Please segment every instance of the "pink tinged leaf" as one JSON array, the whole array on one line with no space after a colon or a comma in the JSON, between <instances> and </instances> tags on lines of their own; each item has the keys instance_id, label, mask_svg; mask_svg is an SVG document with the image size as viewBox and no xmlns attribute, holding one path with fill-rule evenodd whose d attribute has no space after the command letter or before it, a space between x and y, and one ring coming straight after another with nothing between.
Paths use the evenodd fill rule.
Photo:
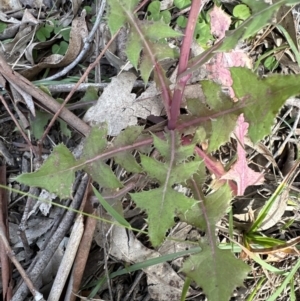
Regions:
<instances>
[{"instance_id":1,"label":"pink tinged leaf","mask_svg":"<svg viewBox=\"0 0 300 301\"><path fill-rule=\"evenodd\" d=\"M211 172L215 175L218 180L219 178L219 182L221 185L223 180L225 184L225 178L224 181L222 176L225 175L225 171L224 168L221 163L217 161L213 158L207 154L202 150L198 147L196 145L195 150L195 151L198 155L200 157L203 159L204 159L205 165L208 169ZM236 195L237 195L237 189L236 185L233 181L229 181L229 185L233 194Z\"/></svg>"},{"instance_id":2,"label":"pink tinged leaf","mask_svg":"<svg viewBox=\"0 0 300 301\"><path fill-rule=\"evenodd\" d=\"M229 15L228 15L219 7L215 5L211 12L210 11L211 25L211 32L214 36L218 38L218 40L223 39L221 38L225 37L225 32L228 30L231 23L231 19Z\"/></svg>"},{"instance_id":3,"label":"pink tinged leaf","mask_svg":"<svg viewBox=\"0 0 300 301\"><path fill-rule=\"evenodd\" d=\"M228 53L218 53L211 59L209 63L205 65L208 74L208 78L211 79L225 87L229 88L229 94L232 98L235 96L232 87L233 82L229 68L232 67L246 67L251 68L251 62L247 54L239 50L234 50Z\"/></svg>"},{"instance_id":4,"label":"pink tinged leaf","mask_svg":"<svg viewBox=\"0 0 300 301\"><path fill-rule=\"evenodd\" d=\"M229 172L222 176L222 179L228 179L233 180L237 183L238 191L237 195L243 195L245 190L248 186L255 185L259 185L263 183L264 179L262 174L254 171L248 167L246 157L246 153L244 147L244 138L248 131L249 124L245 122L243 114L241 114L238 119L236 128L235 132L238 143L237 148L237 157L238 157L237 161Z\"/></svg>"}]
</instances>

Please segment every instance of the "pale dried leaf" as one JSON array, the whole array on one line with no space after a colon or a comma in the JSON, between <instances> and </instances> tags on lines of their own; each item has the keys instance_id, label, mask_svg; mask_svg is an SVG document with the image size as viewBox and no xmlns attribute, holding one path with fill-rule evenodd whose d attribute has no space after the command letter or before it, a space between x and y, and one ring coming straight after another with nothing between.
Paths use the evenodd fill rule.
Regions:
<instances>
[{"instance_id":1,"label":"pale dried leaf","mask_svg":"<svg viewBox=\"0 0 300 301\"><path fill-rule=\"evenodd\" d=\"M10 86L13 102L15 110L18 115L21 126L25 129L28 129L30 126L27 116L22 112L18 106L18 103L23 102L23 98L22 97L19 93L14 87L14 85L11 81L11 88ZM20 88L19 91L21 91Z\"/></svg>"},{"instance_id":2,"label":"pale dried leaf","mask_svg":"<svg viewBox=\"0 0 300 301\"><path fill-rule=\"evenodd\" d=\"M149 115L160 116L162 113L164 108L163 105L160 94L156 87L154 82L149 85L149 86L136 100L133 106L136 113L136 116L142 118L146 119Z\"/></svg>"},{"instance_id":3,"label":"pale dried leaf","mask_svg":"<svg viewBox=\"0 0 300 301\"><path fill-rule=\"evenodd\" d=\"M142 270L147 274L148 291L151 297L155 300L161 300L176 301L180 300L183 285L183 281L171 267L168 263L164 263L148 267ZM127 236L125 228L115 227L112 232L110 254L118 259L126 262L135 263L142 262L148 259L159 257L161 254L153 250L147 248L140 242L139 242L131 232Z\"/></svg>"},{"instance_id":4,"label":"pale dried leaf","mask_svg":"<svg viewBox=\"0 0 300 301\"><path fill-rule=\"evenodd\" d=\"M161 115L163 108L155 86L151 85L135 102L135 94L131 93L136 77L133 73L123 72L117 77L113 78L110 84L105 88L103 93L98 100L96 105L88 110L84 117L84 121L88 122L91 125L98 125L104 122L108 123L108 134L112 136L118 135L122 130L128 126L137 124L137 117L146 118L150 115Z\"/></svg>"},{"instance_id":5,"label":"pale dried leaf","mask_svg":"<svg viewBox=\"0 0 300 301\"><path fill-rule=\"evenodd\" d=\"M135 94L131 93L136 77L133 73L125 72L116 77L114 77L111 82L104 90L104 91L98 100L96 105L90 108L86 113L83 120L87 122L91 125L98 125L106 121L108 125L108 135L115 136L119 134L121 130L125 128L129 125L136 125L137 119L133 116L133 112L130 108L135 100Z\"/></svg>"},{"instance_id":6,"label":"pale dried leaf","mask_svg":"<svg viewBox=\"0 0 300 301\"><path fill-rule=\"evenodd\" d=\"M199 101L204 100L205 98L201 85L197 84L193 84L189 85L186 86L184 92L184 103L186 106L186 100L189 99L199 99Z\"/></svg>"},{"instance_id":7,"label":"pale dried leaf","mask_svg":"<svg viewBox=\"0 0 300 301\"><path fill-rule=\"evenodd\" d=\"M72 5L72 11L74 16L76 16L79 9L83 1L84 0L73 0L71 1Z\"/></svg>"},{"instance_id":8,"label":"pale dried leaf","mask_svg":"<svg viewBox=\"0 0 300 301\"><path fill-rule=\"evenodd\" d=\"M52 226L54 222L54 220L47 217L48 218L44 217L38 216L30 219L27 223L28 227L25 231L26 236L28 240L28 243L31 244L36 241L36 239L40 237L44 234L49 231ZM18 225L9 222L10 241L13 246L13 248L20 248L24 246L20 240L18 233L19 229Z\"/></svg>"},{"instance_id":9,"label":"pale dried leaf","mask_svg":"<svg viewBox=\"0 0 300 301\"><path fill-rule=\"evenodd\" d=\"M28 9L25 9L22 19L21 24L24 25L28 26L29 25L38 25L40 22L32 15Z\"/></svg>"},{"instance_id":10,"label":"pale dried leaf","mask_svg":"<svg viewBox=\"0 0 300 301\"><path fill-rule=\"evenodd\" d=\"M288 253L283 252L279 252L275 254L269 254L266 260L266 262L280 262L287 259L287 257L290 257L290 254Z\"/></svg>"},{"instance_id":11,"label":"pale dried leaf","mask_svg":"<svg viewBox=\"0 0 300 301\"><path fill-rule=\"evenodd\" d=\"M23 53L28 44L31 40L34 33L33 26L27 26L19 31L15 36L13 40L8 43L2 45L3 49L2 50L7 54L6 56L7 62L14 63L17 57L22 53Z\"/></svg>"},{"instance_id":12,"label":"pale dried leaf","mask_svg":"<svg viewBox=\"0 0 300 301\"><path fill-rule=\"evenodd\" d=\"M0 3L0 11L3 12L7 11L16 10L22 9L22 6L19 0L1 0Z\"/></svg>"},{"instance_id":13,"label":"pale dried leaf","mask_svg":"<svg viewBox=\"0 0 300 301\"><path fill-rule=\"evenodd\" d=\"M13 26L8 27L3 34L4 36L0 39L4 39L5 35L7 37L13 38L13 40L8 43L3 44L1 48L1 52L5 54L9 62L14 62L16 57L24 51L31 40L32 36L35 32L34 30L35 26L39 23L37 19L26 9L25 10L22 17L22 22L18 21L18 23L11 17L8 22L13 23ZM10 52L10 54L6 54Z\"/></svg>"},{"instance_id":14,"label":"pale dried leaf","mask_svg":"<svg viewBox=\"0 0 300 301\"><path fill-rule=\"evenodd\" d=\"M29 216L35 212L36 212L36 208L40 208L39 209L44 216L47 216L49 213L52 206L52 205L51 201L57 198L57 197L55 194L51 193L44 189L42 189L39 196L39 200L35 205L32 211L33 212L30 212ZM44 202L41 200L44 200L48 202Z\"/></svg>"},{"instance_id":15,"label":"pale dried leaf","mask_svg":"<svg viewBox=\"0 0 300 301\"><path fill-rule=\"evenodd\" d=\"M6 80L1 74L0 72L0 87L4 89L4 88L6 84Z\"/></svg>"},{"instance_id":16,"label":"pale dried leaf","mask_svg":"<svg viewBox=\"0 0 300 301\"><path fill-rule=\"evenodd\" d=\"M20 21L14 18L9 16L2 11L0 9L0 21L7 23L18 24L20 23ZM1 9L1 5L0 7Z\"/></svg>"},{"instance_id":17,"label":"pale dried leaf","mask_svg":"<svg viewBox=\"0 0 300 301\"><path fill-rule=\"evenodd\" d=\"M292 12L291 7L290 7L283 5L279 8L279 9L276 15L276 19L275 24L276 24L280 21L282 22L278 23L283 26L286 30L290 36L297 48L298 46L297 31L296 27L297 21L295 23L294 17Z\"/></svg>"},{"instance_id":18,"label":"pale dried leaf","mask_svg":"<svg viewBox=\"0 0 300 301\"><path fill-rule=\"evenodd\" d=\"M9 24L7 28L0 34L0 40L4 40L9 39L14 37L18 31L20 26L20 24ZM1 47L0 49L0 53L3 53L3 49ZM1 18L0 21L2 21Z\"/></svg>"},{"instance_id":19,"label":"pale dried leaf","mask_svg":"<svg viewBox=\"0 0 300 301\"><path fill-rule=\"evenodd\" d=\"M165 10L171 8L173 5L174 0L164 0L160 1L160 8L161 10Z\"/></svg>"}]
</instances>

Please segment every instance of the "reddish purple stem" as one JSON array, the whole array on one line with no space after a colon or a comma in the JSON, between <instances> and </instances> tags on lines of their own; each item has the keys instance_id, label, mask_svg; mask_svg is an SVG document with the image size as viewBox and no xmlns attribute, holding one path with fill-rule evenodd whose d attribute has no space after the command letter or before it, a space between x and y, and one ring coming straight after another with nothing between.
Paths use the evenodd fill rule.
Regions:
<instances>
[{"instance_id":1,"label":"reddish purple stem","mask_svg":"<svg viewBox=\"0 0 300 301\"><path fill-rule=\"evenodd\" d=\"M196 25L202 1L200 0L193 0L192 3L190 12L185 32L185 35L183 39L179 61L177 77L177 81L172 100L170 112L170 117L168 125L169 130L174 130L176 127L177 120L180 113L180 105L182 101L183 97L183 93L187 82L191 75L191 74L185 76L179 79L180 74L184 72L187 68L189 57L190 50L193 39L194 32Z\"/></svg>"}]
</instances>

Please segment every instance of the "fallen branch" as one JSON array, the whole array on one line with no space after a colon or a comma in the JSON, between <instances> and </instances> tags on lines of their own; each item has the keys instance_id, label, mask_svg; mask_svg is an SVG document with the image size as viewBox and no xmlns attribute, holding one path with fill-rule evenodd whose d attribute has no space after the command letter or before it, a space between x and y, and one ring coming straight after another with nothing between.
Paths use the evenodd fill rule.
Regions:
<instances>
[{"instance_id":1,"label":"fallen branch","mask_svg":"<svg viewBox=\"0 0 300 301\"><path fill-rule=\"evenodd\" d=\"M3 57L0 54L0 73L8 82L18 86L22 90L29 94L36 100L35 104L44 109L48 110L53 114L60 110L61 105L53 98L45 93L41 90L33 85L30 81L25 78L18 73L12 70ZM63 108L58 116L62 119L70 126L83 135L87 136L90 130L90 126L88 125L75 115L67 109Z\"/></svg>"}]
</instances>

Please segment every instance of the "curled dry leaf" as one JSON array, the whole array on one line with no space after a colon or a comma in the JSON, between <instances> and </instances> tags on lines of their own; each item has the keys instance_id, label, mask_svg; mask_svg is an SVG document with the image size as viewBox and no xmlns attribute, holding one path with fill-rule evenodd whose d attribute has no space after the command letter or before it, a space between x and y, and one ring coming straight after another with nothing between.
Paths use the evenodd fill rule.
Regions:
<instances>
[{"instance_id":1,"label":"curled dry leaf","mask_svg":"<svg viewBox=\"0 0 300 301\"><path fill-rule=\"evenodd\" d=\"M287 205L287 201L289 197L289 190L285 189L281 194L277 196L272 206L268 212L260 227L259 226L259 231L267 230L277 224L281 219L283 215L286 210ZM255 216L258 216L259 212L258 210L256 213L255 211Z\"/></svg>"},{"instance_id":2,"label":"curled dry leaf","mask_svg":"<svg viewBox=\"0 0 300 301\"><path fill-rule=\"evenodd\" d=\"M20 27L19 31L15 36L13 40L8 43L4 46L5 51L4 52L7 64L8 63L14 63L21 53L23 53L28 44L32 38L34 34L33 26L29 26L22 28Z\"/></svg>"},{"instance_id":3,"label":"curled dry leaf","mask_svg":"<svg viewBox=\"0 0 300 301\"><path fill-rule=\"evenodd\" d=\"M28 43L31 39L34 33L34 27L40 23L26 8L20 21L13 18L5 18L5 14L0 14L0 20L3 22L8 23L8 26L2 34L0 34L0 39L4 40L8 38L13 38L13 40L7 43L4 43L0 49L0 53L6 56L8 62L15 62L15 56L19 55L19 53L22 53L27 46Z\"/></svg>"},{"instance_id":4,"label":"curled dry leaf","mask_svg":"<svg viewBox=\"0 0 300 301\"><path fill-rule=\"evenodd\" d=\"M277 196L273 204L270 208L266 216L262 222L260 227L257 229L260 231L268 230L269 229L277 224L281 221L282 217L285 212L287 208L287 203L289 196L288 190L284 190L281 194ZM234 215L235 219L242 222L240 225L237 221L236 224L239 228L248 230L253 222L258 216L263 207L261 206L264 204L260 204L259 200L255 200L247 206L247 212L239 213ZM238 206L242 206L247 201L243 200L239 200L237 204L241 204Z\"/></svg>"},{"instance_id":5,"label":"curled dry leaf","mask_svg":"<svg viewBox=\"0 0 300 301\"><path fill-rule=\"evenodd\" d=\"M45 48L49 48L49 46L50 46L57 42L60 39L54 38L52 39L44 42L40 42L32 43L26 48L25 55L27 60L33 65L35 64L33 56L33 50L40 50Z\"/></svg>"},{"instance_id":6,"label":"curled dry leaf","mask_svg":"<svg viewBox=\"0 0 300 301\"><path fill-rule=\"evenodd\" d=\"M25 77L29 79L33 78L36 75L42 70L46 68L56 68L63 67L69 64L74 61L80 52L83 46L83 40L87 37L88 33L86 23L84 17L78 17L73 20L71 29L69 42L69 46L65 55L64 56L60 55L54 54L44 59L44 61L36 65L32 68L24 71L20 73Z\"/></svg>"},{"instance_id":7,"label":"curled dry leaf","mask_svg":"<svg viewBox=\"0 0 300 301\"><path fill-rule=\"evenodd\" d=\"M10 82L12 94L13 96L13 100L16 106L21 102L25 103L33 116L35 117L35 109L33 100L31 95L30 95L21 89L16 85L12 82ZM28 127L23 127L26 128Z\"/></svg>"}]
</instances>

